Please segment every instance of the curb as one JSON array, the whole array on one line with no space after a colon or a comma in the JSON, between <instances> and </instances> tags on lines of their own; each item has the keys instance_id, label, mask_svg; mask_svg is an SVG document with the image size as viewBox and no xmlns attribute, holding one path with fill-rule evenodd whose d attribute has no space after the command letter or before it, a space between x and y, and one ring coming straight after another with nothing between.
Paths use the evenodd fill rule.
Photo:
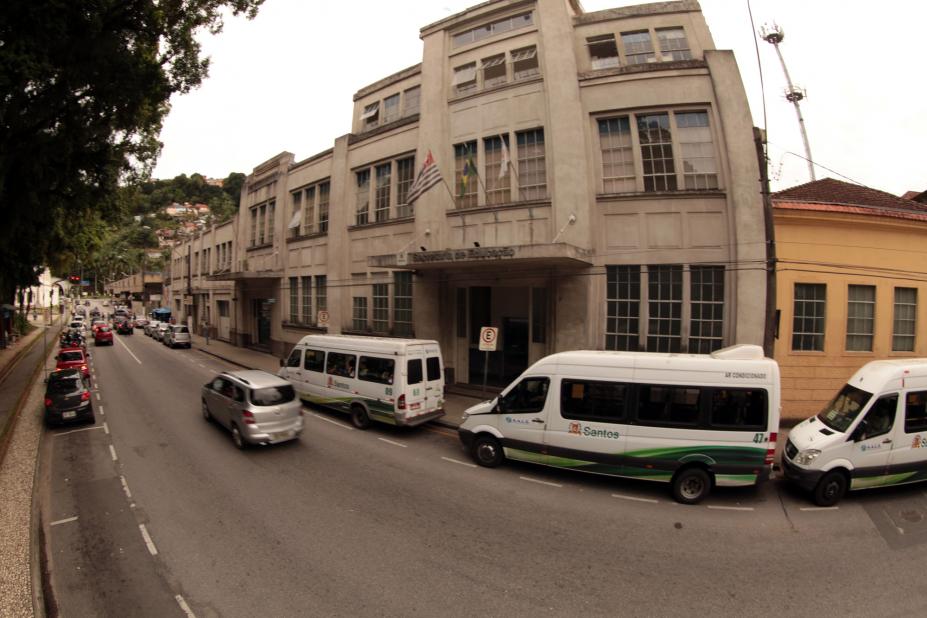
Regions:
<instances>
[{"instance_id":1,"label":"curb","mask_svg":"<svg viewBox=\"0 0 927 618\"><path fill-rule=\"evenodd\" d=\"M243 369L254 370L255 368L241 363L221 355L213 352L201 347L193 348L211 356L230 363L243 368Z\"/></svg>"},{"instance_id":2,"label":"curb","mask_svg":"<svg viewBox=\"0 0 927 618\"><path fill-rule=\"evenodd\" d=\"M36 374L39 368L43 367L47 357L48 350L56 344L56 339L53 339L52 343L46 348L46 352L41 361L33 371L29 380L29 383L17 399L14 405L5 425L0 428L0 465L2 465L11 436L22 407L33 385ZM4 371L3 378L5 378L16 364L29 352L35 347L39 340L37 335L30 344L20 351L7 366L9 369Z\"/></svg>"}]
</instances>

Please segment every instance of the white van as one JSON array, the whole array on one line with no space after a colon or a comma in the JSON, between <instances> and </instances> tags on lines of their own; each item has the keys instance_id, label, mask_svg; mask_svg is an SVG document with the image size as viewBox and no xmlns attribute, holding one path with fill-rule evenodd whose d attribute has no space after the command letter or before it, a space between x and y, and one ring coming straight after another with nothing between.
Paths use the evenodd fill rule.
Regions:
<instances>
[{"instance_id":1,"label":"white van","mask_svg":"<svg viewBox=\"0 0 927 618\"><path fill-rule=\"evenodd\" d=\"M927 358L872 361L859 369L819 414L804 421L791 430L783 452L782 465L785 476L811 492L816 503L821 506L830 506L838 502L847 491L927 480Z\"/></svg>"},{"instance_id":2,"label":"white van","mask_svg":"<svg viewBox=\"0 0 927 618\"><path fill-rule=\"evenodd\" d=\"M495 399L467 409L458 436L478 464L493 468L507 458L601 474L670 482L675 500L692 505L705 498L713 486L749 486L769 478L778 431L780 400L778 365L755 345L737 345L706 355L596 351L575 351L552 354L531 366Z\"/></svg>"},{"instance_id":3,"label":"white van","mask_svg":"<svg viewBox=\"0 0 927 618\"><path fill-rule=\"evenodd\" d=\"M331 335L307 335L295 346L277 374L292 383L300 398L308 402L350 413L352 422L357 428L366 429L373 420L395 425L415 426L443 416L444 396L443 365L439 343L433 340Z\"/></svg>"}]
</instances>

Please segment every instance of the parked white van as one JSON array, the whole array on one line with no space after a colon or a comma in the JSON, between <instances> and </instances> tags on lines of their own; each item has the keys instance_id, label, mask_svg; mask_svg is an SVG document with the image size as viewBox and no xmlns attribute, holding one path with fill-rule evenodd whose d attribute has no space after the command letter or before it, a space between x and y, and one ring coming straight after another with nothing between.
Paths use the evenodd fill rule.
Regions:
<instances>
[{"instance_id":1,"label":"parked white van","mask_svg":"<svg viewBox=\"0 0 927 618\"><path fill-rule=\"evenodd\" d=\"M816 503L821 506L830 506L838 502L847 491L927 480L927 358L873 361L860 368L819 414L804 421L791 430L783 451L782 464L785 476L811 492Z\"/></svg>"},{"instance_id":2,"label":"parked white van","mask_svg":"<svg viewBox=\"0 0 927 618\"><path fill-rule=\"evenodd\" d=\"M554 354L537 361L495 399L467 409L458 434L477 464L493 468L507 458L601 474L669 482L676 501L693 505L706 497L713 486L747 486L769 478L775 449L780 411L779 370L775 361L763 356L762 347L738 344L707 355L597 351L573 351Z\"/></svg>"},{"instance_id":3,"label":"parked white van","mask_svg":"<svg viewBox=\"0 0 927 618\"><path fill-rule=\"evenodd\" d=\"M304 401L350 413L352 422L358 428L367 428L372 420L395 425L415 426L443 416L444 396L443 364L438 341L427 340L335 335L307 335L295 346L277 374L289 381Z\"/></svg>"}]
</instances>

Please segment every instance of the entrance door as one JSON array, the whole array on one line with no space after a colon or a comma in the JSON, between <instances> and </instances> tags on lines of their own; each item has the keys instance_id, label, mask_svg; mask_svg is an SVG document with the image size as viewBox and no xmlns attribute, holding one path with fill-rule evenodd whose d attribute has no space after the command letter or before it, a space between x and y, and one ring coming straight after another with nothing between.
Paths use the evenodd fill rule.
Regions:
<instances>
[{"instance_id":1,"label":"entrance door","mask_svg":"<svg viewBox=\"0 0 927 618\"><path fill-rule=\"evenodd\" d=\"M519 376L528 367L529 347L529 326L527 318L504 317L502 332L502 371L503 379L507 384Z\"/></svg>"},{"instance_id":2,"label":"entrance door","mask_svg":"<svg viewBox=\"0 0 927 618\"><path fill-rule=\"evenodd\" d=\"M271 321L271 310L272 304L265 299L256 299L254 302L254 312L256 319L256 339L255 344L259 346L265 346L269 347L270 343Z\"/></svg>"}]
</instances>

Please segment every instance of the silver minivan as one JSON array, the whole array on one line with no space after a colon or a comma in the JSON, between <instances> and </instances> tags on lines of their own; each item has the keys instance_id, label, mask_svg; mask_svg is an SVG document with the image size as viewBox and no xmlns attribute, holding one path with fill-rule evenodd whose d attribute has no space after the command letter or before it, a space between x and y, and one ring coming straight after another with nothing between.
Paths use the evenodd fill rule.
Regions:
<instances>
[{"instance_id":1,"label":"silver minivan","mask_svg":"<svg viewBox=\"0 0 927 618\"><path fill-rule=\"evenodd\" d=\"M163 334L163 343L172 348L179 346L183 346L190 348L192 344L191 336L188 327L184 325L173 325Z\"/></svg>"},{"instance_id":2,"label":"silver minivan","mask_svg":"<svg viewBox=\"0 0 927 618\"><path fill-rule=\"evenodd\" d=\"M232 372L223 372L202 387L202 416L208 421L213 421L230 430L235 447L242 449L249 444L272 444L299 438L304 427L302 405L293 388L288 382L272 374L258 370L244 370Z\"/></svg>"}]
</instances>

